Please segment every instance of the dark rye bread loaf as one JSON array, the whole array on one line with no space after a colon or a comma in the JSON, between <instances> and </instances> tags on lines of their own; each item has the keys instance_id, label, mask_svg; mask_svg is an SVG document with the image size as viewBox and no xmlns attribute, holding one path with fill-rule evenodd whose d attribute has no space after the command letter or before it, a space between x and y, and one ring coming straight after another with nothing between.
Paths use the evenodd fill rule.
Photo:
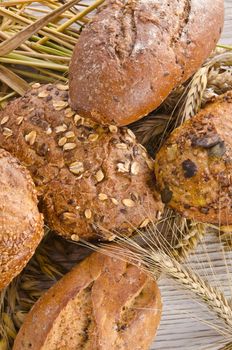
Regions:
<instances>
[{"instance_id":1,"label":"dark rye bread loaf","mask_svg":"<svg viewBox=\"0 0 232 350\"><path fill-rule=\"evenodd\" d=\"M143 0L106 0L91 23L82 32L75 48L70 66L70 94L71 106L84 117L91 117L98 122L120 125L127 125L146 115L162 103L172 89L189 78L201 65L215 47L223 27L224 7L224 0Z\"/></svg>"},{"instance_id":2,"label":"dark rye bread loaf","mask_svg":"<svg viewBox=\"0 0 232 350\"><path fill-rule=\"evenodd\" d=\"M194 117L175 130L156 156L155 167L158 186L162 194L163 201L173 208L177 210L185 216L202 222L211 223L219 225L232 225L232 91L217 98L203 109Z\"/></svg>"},{"instance_id":3,"label":"dark rye bread loaf","mask_svg":"<svg viewBox=\"0 0 232 350\"><path fill-rule=\"evenodd\" d=\"M43 236L43 221L42 216L39 212L37 206L37 198L35 186L29 173L24 167L19 164L18 160L13 157L6 151L0 149L0 291L8 285L14 277L20 273L34 253Z\"/></svg>"},{"instance_id":4,"label":"dark rye bread loaf","mask_svg":"<svg viewBox=\"0 0 232 350\"><path fill-rule=\"evenodd\" d=\"M156 333L160 320L162 306L160 293L156 283L134 266L116 259L94 253L77 266L42 296L29 313L16 338L13 350L135 350L148 350Z\"/></svg>"},{"instance_id":5,"label":"dark rye bread loaf","mask_svg":"<svg viewBox=\"0 0 232 350\"><path fill-rule=\"evenodd\" d=\"M50 228L64 236L77 241L79 237L87 239L96 239L101 238L112 239L114 229L126 235L130 235L134 228L145 227L149 222L149 217L154 220L163 208L159 195L155 190L155 182L153 170L153 162L148 156L145 149L138 144L133 133L127 128L120 129L114 126L103 127L76 114L69 108L67 86L59 85L45 85L35 84L31 90L23 97L10 102L0 114L0 145L17 157L29 170L37 187L40 198L40 207Z\"/></svg>"}]
</instances>

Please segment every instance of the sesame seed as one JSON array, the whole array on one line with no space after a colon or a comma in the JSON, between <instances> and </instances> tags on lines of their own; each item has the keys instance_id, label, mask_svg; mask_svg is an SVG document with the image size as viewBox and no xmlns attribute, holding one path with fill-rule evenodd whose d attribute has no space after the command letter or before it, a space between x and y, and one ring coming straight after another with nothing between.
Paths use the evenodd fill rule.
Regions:
<instances>
[{"instance_id":1,"label":"sesame seed","mask_svg":"<svg viewBox=\"0 0 232 350\"><path fill-rule=\"evenodd\" d=\"M38 95L39 98L44 98L48 96L50 94L46 91L41 91Z\"/></svg>"},{"instance_id":2,"label":"sesame seed","mask_svg":"<svg viewBox=\"0 0 232 350\"><path fill-rule=\"evenodd\" d=\"M57 84L56 87L61 91L67 91L69 89L68 85L61 84Z\"/></svg>"},{"instance_id":3,"label":"sesame seed","mask_svg":"<svg viewBox=\"0 0 232 350\"><path fill-rule=\"evenodd\" d=\"M70 164L69 168L71 172L77 175L78 175L83 172L84 172L84 167L83 162L77 162L79 161L75 162L71 164Z\"/></svg>"},{"instance_id":4,"label":"sesame seed","mask_svg":"<svg viewBox=\"0 0 232 350\"><path fill-rule=\"evenodd\" d=\"M96 180L99 182L101 182L104 178L104 174L102 170L98 170L95 176Z\"/></svg>"},{"instance_id":5,"label":"sesame seed","mask_svg":"<svg viewBox=\"0 0 232 350\"><path fill-rule=\"evenodd\" d=\"M58 144L60 147L63 147L67 141L67 138L65 137L63 137L59 139Z\"/></svg>"},{"instance_id":6,"label":"sesame seed","mask_svg":"<svg viewBox=\"0 0 232 350\"><path fill-rule=\"evenodd\" d=\"M58 133L65 132L67 129L68 128L66 124L62 124L64 125L57 126L55 129L55 131L58 135Z\"/></svg>"},{"instance_id":7,"label":"sesame seed","mask_svg":"<svg viewBox=\"0 0 232 350\"><path fill-rule=\"evenodd\" d=\"M143 228L147 226L150 222L151 221L147 218L141 223L140 228Z\"/></svg>"},{"instance_id":8,"label":"sesame seed","mask_svg":"<svg viewBox=\"0 0 232 350\"><path fill-rule=\"evenodd\" d=\"M132 200L128 198L127 199L123 199L122 202L124 206L129 207L134 207L135 206L135 202Z\"/></svg>"},{"instance_id":9,"label":"sesame seed","mask_svg":"<svg viewBox=\"0 0 232 350\"><path fill-rule=\"evenodd\" d=\"M109 128L110 132L113 133L117 133L118 129L117 126L113 125L110 125Z\"/></svg>"},{"instance_id":10,"label":"sesame seed","mask_svg":"<svg viewBox=\"0 0 232 350\"><path fill-rule=\"evenodd\" d=\"M22 121L23 123L24 117L19 117L16 119L16 123L17 125L21 125Z\"/></svg>"},{"instance_id":11,"label":"sesame seed","mask_svg":"<svg viewBox=\"0 0 232 350\"><path fill-rule=\"evenodd\" d=\"M7 115L5 118L4 116L0 123L2 125L6 124L8 122L9 118Z\"/></svg>"},{"instance_id":12,"label":"sesame seed","mask_svg":"<svg viewBox=\"0 0 232 350\"><path fill-rule=\"evenodd\" d=\"M138 175L139 173L140 168L139 163L135 161L135 162L132 163L131 168L131 173L134 175Z\"/></svg>"},{"instance_id":13,"label":"sesame seed","mask_svg":"<svg viewBox=\"0 0 232 350\"><path fill-rule=\"evenodd\" d=\"M117 145L116 143L116 148L125 150L126 148L127 150L127 145L124 143L118 143Z\"/></svg>"},{"instance_id":14,"label":"sesame seed","mask_svg":"<svg viewBox=\"0 0 232 350\"><path fill-rule=\"evenodd\" d=\"M3 135L8 138L9 136L10 138L13 134L12 130L8 128L4 127L3 130Z\"/></svg>"},{"instance_id":15,"label":"sesame seed","mask_svg":"<svg viewBox=\"0 0 232 350\"><path fill-rule=\"evenodd\" d=\"M68 106L68 102L64 101L54 101L53 104L54 109L58 111L59 111L67 107Z\"/></svg>"},{"instance_id":16,"label":"sesame seed","mask_svg":"<svg viewBox=\"0 0 232 350\"><path fill-rule=\"evenodd\" d=\"M63 146L63 150L65 151L69 150L72 150L76 148L76 144L74 143L67 143Z\"/></svg>"},{"instance_id":17,"label":"sesame seed","mask_svg":"<svg viewBox=\"0 0 232 350\"><path fill-rule=\"evenodd\" d=\"M98 196L98 197L100 201L104 201L108 199L108 196L106 194L102 193L101 192Z\"/></svg>"},{"instance_id":18,"label":"sesame seed","mask_svg":"<svg viewBox=\"0 0 232 350\"><path fill-rule=\"evenodd\" d=\"M84 214L86 218L87 219L91 219L92 215L92 213L90 209L86 209L84 213Z\"/></svg>"},{"instance_id":19,"label":"sesame seed","mask_svg":"<svg viewBox=\"0 0 232 350\"><path fill-rule=\"evenodd\" d=\"M33 84L32 85L33 90L34 89L38 89L41 85L40 83L35 83Z\"/></svg>"},{"instance_id":20,"label":"sesame seed","mask_svg":"<svg viewBox=\"0 0 232 350\"><path fill-rule=\"evenodd\" d=\"M75 137L75 136L74 132L70 131L69 131L65 133L66 138L71 138Z\"/></svg>"},{"instance_id":21,"label":"sesame seed","mask_svg":"<svg viewBox=\"0 0 232 350\"><path fill-rule=\"evenodd\" d=\"M25 136L25 141L30 145L32 146L35 142L37 134L36 131L32 131L26 135Z\"/></svg>"}]
</instances>

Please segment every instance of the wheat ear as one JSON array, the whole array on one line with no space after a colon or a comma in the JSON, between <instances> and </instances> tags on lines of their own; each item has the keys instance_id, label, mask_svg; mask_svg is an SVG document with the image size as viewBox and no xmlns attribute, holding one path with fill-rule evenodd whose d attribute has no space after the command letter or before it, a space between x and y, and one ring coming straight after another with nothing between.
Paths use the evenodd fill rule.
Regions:
<instances>
[{"instance_id":1,"label":"wheat ear","mask_svg":"<svg viewBox=\"0 0 232 350\"><path fill-rule=\"evenodd\" d=\"M224 346L225 347L218 349L221 350L232 350L232 343L230 343Z\"/></svg>"},{"instance_id":2,"label":"wheat ear","mask_svg":"<svg viewBox=\"0 0 232 350\"><path fill-rule=\"evenodd\" d=\"M214 312L231 330L232 326L232 310L228 302L222 292L218 289L212 286L193 271L181 265L175 258L171 257L162 251L151 248L143 247L136 242L132 238L118 236L118 245L109 248L109 246L101 245L100 252L111 256L120 258L120 259L129 261L137 266L140 266L142 270L149 274L154 278L157 279L157 271L165 274L179 283L186 289L193 293L203 302L207 305L210 310ZM89 244L87 245L91 246L93 245Z\"/></svg>"}]
</instances>

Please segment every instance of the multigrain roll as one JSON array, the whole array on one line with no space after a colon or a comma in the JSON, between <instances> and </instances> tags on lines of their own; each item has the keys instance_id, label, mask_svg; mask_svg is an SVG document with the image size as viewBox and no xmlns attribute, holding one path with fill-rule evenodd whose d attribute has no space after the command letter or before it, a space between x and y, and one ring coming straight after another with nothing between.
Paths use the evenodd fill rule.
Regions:
<instances>
[{"instance_id":1,"label":"multigrain roll","mask_svg":"<svg viewBox=\"0 0 232 350\"><path fill-rule=\"evenodd\" d=\"M224 95L220 96L210 103L194 117L175 130L157 155L155 163L155 170L158 186L162 194L163 203L164 202L181 213L185 216L203 222L224 225L232 225L232 111L232 90Z\"/></svg>"},{"instance_id":2,"label":"multigrain roll","mask_svg":"<svg viewBox=\"0 0 232 350\"><path fill-rule=\"evenodd\" d=\"M37 206L37 198L34 184L27 170L19 164L18 160L14 158L6 151L0 149L0 290L7 286L15 276L19 274L33 254L43 235L43 221L42 216L39 212Z\"/></svg>"},{"instance_id":3,"label":"multigrain roll","mask_svg":"<svg viewBox=\"0 0 232 350\"><path fill-rule=\"evenodd\" d=\"M148 350L154 337L160 321L162 305L159 290L155 282L137 268L125 262L95 252L64 277L39 299L27 316L15 340L13 350L79 350L84 349L93 350Z\"/></svg>"},{"instance_id":4,"label":"multigrain roll","mask_svg":"<svg viewBox=\"0 0 232 350\"><path fill-rule=\"evenodd\" d=\"M81 34L75 48L70 66L70 94L71 106L84 117L90 117L101 123L107 123L119 125L127 125L146 115L160 105L170 92L174 88L189 78L201 65L215 47L223 27L224 13L224 0L218 0L162 0L147 1L143 0L106 0L93 20L86 27Z\"/></svg>"},{"instance_id":5,"label":"multigrain roll","mask_svg":"<svg viewBox=\"0 0 232 350\"><path fill-rule=\"evenodd\" d=\"M51 229L68 238L76 240L80 238L90 239L97 238L112 239L114 230L126 235L130 235L134 228L145 227L149 222L149 218L156 219L163 207L158 194L154 189L155 185L153 170L153 162L148 156L145 149L137 143L134 135L129 129L112 126L103 127L74 113L68 106L68 93L64 85L44 85L37 84L23 97L13 101L0 113L0 146L9 151L21 161L29 170L37 187L40 198L40 206Z\"/></svg>"}]
</instances>

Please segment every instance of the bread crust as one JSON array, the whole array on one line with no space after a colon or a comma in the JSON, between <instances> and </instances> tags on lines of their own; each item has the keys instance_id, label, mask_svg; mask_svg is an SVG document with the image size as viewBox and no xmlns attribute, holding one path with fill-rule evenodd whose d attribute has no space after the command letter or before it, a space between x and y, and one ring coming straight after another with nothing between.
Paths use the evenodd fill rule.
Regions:
<instances>
[{"instance_id":1,"label":"bread crust","mask_svg":"<svg viewBox=\"0 0 232 350\"><path fill-rule=\"evenodd\" d=\"M97 122L120 125L127 125L146 115L160 105L169 94L171 90L189 78L201 65L215 47L223 27L224 17L224 0L218 0L209 0L181 0L148 1L142 0L107 0L100 8L97 14L91 22L82 32L74 50L70 66L70 78L69 82L71 106L84 117L94 118Z\"/></svg>"},{"instance_id":2,"label":"bread crust","mask_svg":"<svg viewBox=\"0 0 232 350\"><path fill-rule=\"evenodd\" d=\"M0 149L0 214L0 291L10 283L12 279L20 273L33 254L43 236L43 219L37 208L37 197L34 184L27 170L14 158L6 151Z\"/></svg>"},{"instance_id":3,"label":"bread crust","mask_svg":"<svg viewBox=\"0 0 232 350\"><path fill-rule=\"evenodd\" d=\"M143 273L135 267L124 262L98 253L94 253L71 271L39 299L27 316L14 343L13 350L46 350L65 349L74 350L78 349L99 350L147 350L150 346L160 321L162 304L159 290L155 282L151 280ZM59 331L61 322L58 320L63 310L66 309L66 317L63 313L62 323L66 323L65 319L75 317L74 315L67 315L70 305L75 298L80 300L82 291L87 291L89 304L86 308L83 301L76 312L80 315L77 321L81 323L82 317L90 319L88 325L84 331L74 335L70 329L65 331L61 334ZM79 339L75 342L70 341L73 336Z\"/></svg>"},{"instance_id":4,"label":"bread crust","mask_svg":"<svg viewBox=\"0 0 232 350\"><path fill-rule=\"evenodd\" d=\"M203 222L221 225L232 225L232 142L231 138L232 132L232 90L211 102L194 117L175 130L157 155L155 161L156 179L164 201L171 207L175 209L187 217Z\"/></svg>"},{"instance_id":5,"label":"bread crust","mask_svg":"<svg viewBox=\"0 0 232 350\"><path fill-rule=\"evenodd\" d=\"M126 235L131 235L133 229L149 223L148 217L154 220L163 208L159 195L155 190L155 181L153 171L153 162L148 156L145 149L138 144L133 133L126 128L120 129L111 126L103 127L90 120L85 119L74 113L68 106L68 94L64 85L50 85L40 86L36 84L25 96L9 103L0 116L0 120L7 121L4 125L0 126L0 146L9 151L27 166L37 187L40 197L40 207L50 228L68 238L76 240L80 237L87 239L113 239L114 229Z\"/></svg>"}]
</instances>

